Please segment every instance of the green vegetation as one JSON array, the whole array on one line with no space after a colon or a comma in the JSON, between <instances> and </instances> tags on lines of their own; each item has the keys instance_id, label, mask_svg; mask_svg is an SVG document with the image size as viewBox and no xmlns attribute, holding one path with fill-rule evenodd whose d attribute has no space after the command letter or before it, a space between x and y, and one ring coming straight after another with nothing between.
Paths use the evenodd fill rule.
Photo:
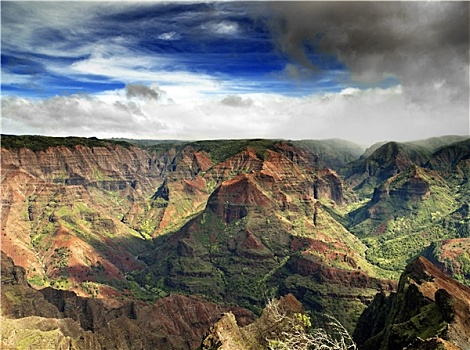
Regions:
<instances>
[{"instance_id":1,"label":"green vegetation","mask_svg":"<svg viewBox=\"0 0 470 350\"><path fill-rule=\"evenodd\" d=\"M63 276L58 279L54 279L50 280L50 286L55 289L66 290L68 290L71 286L71 282L65 277Z\"/></svg>"},{"instance_id":2,"label":"green vegetation","mask_svg":"<svg viewBox=\"0 0 470 350\"><path fill-rule=\"evenodd\" d=\"M59 269L64 268L68 266L68 259L71 254L71 252L69 248L65 247L61 247L59 248L55 248L52 257L53 262L54 260L54 267Z\"/></svg>"},{"instance_id":3,"label":"green vegetation","mask_svg":"<svg viewBox=\"0 0 470 350\"><path fill-rule=\"evenodd\" d=\"M459 255L456 259L456 260L460 266L460 275L470 277L470 256L468 252L464 252L463 254Z\"/></svg>"},{"instance_id":4,"label":"green vegetation","mask_svg":"<svg viewBox=\"0 0 470 350\"><path fill-rule=\"evenodd\" d=\"M436 241L449 237L455 237L456 233L451 227L445 228L442 223L443 218L447 218L458 206L454 188L449 187L440 177L429 171L413 166L396 176L383 185L381 191L385 194L375 198L350 214L353 224L350 228L368 246L367 257L372 263L385 269L399 271L412 259L421 253L431 242ZM413 180L419 176L419 181ZM424 187L426 191L421 192Z\"/></svg>"},{"instance_id":5,"label":"green vegetation","mask_svg":"<svg viewBox=\"0 0 470 350\"><path fill-rule=\"evenodd\" d=\"M125 280L119 279L111 279L97 278L97 283L96 281L93 285L97 288L89 290L97 290L100 284L109 286L116 289L122 293L122 299L125 300L129 298L145 302L154 303L158 299L169 295L165 291L158 286L151 285L149 280L147 279L145 284L142 286L134 280L134 273L128 273Z\"/></svg>"},{"instance_id":6,"label":"green vegetation","mask_svg":"<svg viewBox=\"0 0 470 350\"><path fill-rule=\"evenodd\" d=\"M85 291L93 298L97 297L99 293L99 284L95 282L87 281L85 281L80 283L80 287Z\"/></svg>"},{"instance_id":7,"label":"green vegetation","mask_svg":"<svg viewBox=\"0 0 470 350\"><path fill-rule=\"evenodd\" d=\"M30 278L28 278L28 283L39 287L48 286L49 284L47 280L43 277L39 275L34 275Z\"/></svg>"},{"instance_id":8,"label":"green vegetation","mask_svg":"<svg viewBox=\"0 0 470 350\"><path fill-rule=\"evenodd\" d=\"M191 143L191 146L198 150L206 152L214 164L216 164L225 160L249 148L254 149L256 156L260 159L264 159L266 154L267 150L277 150L276 141L265 139L246 139L244 140L225 140L203 141L199 141Z\"/></svg>"},{"instance_id":9,"label":"green vegetation","mask_svg":"<svg viewBox=\"0 0 470 350\"><path fill-rule=\"evenodd\" d=\"M133 146L129 143L124 141L103 140L93 137L89 138L77 137L58 137L36 136L26 135L22 136L10 135L1 134L1 147L8 149L12 149L27 148L33 151L43 151L51 147L62 146L70 148L80 145L86 147L112 147L118 145L127 148Z\"/></svg>"}]
</instances>

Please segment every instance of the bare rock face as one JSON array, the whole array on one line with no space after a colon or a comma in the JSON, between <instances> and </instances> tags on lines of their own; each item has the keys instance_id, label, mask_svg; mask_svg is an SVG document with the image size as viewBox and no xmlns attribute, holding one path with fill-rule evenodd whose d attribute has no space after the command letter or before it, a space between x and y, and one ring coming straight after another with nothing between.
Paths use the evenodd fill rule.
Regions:
<instances>
[{"instance_id":1,"label":"bare rock face","mask_svg":"<svg viewBox=\"0 0 470 350\"><path fill-rule=\"evenodd\" d=\"M329 198L339 205L343 204L344 200L343 192L342 187L342 182L338 175L334 171L327 169L319 172L321 176L316 176L313 184L314 192L314 196L316 199L325 198Z\"/></svg>"},{"instance_id":2,"label":"bare rock face","mask_svg":"<svg viewBox=\"0 0 470 350\"><path fill-rule=\"evenodd\" d=\"M212 326L203 341L202 348L204 350L237 350L248 349L249 344L247 344L243 334L236 321L235 316L231 313L225 313L219 321Z\"/></svg>"},{"instance_id":3,"label":"bare rock face","mask_svg":"<svg viewBox=\"0 0 470 350\"><path fill-rule=\"evenodd\" d=\"M61 183L69 185L81 185L85 184L108 187L108 190L134 184L138 181L142 185L148 185L154 171L150 155L145 151L137 147L124 148L118 145L106 147L88 147L77 145L73 148L64 146L50 147L43 151L35 152L27 148L13 149L2 149L2 168L10 172L19 169L39 179L54 183Z\"/></svg>"},{"instance_id":4,"label":"bare rock face","mask_svg":"<svg viewBox=\"0 0 470 350\"><path fill-rule=\"evenodd\" d=\"M24 268L14 265L12 259L6 255L2 250L1 253L1 285L28 285L25 276L25 272Z\"/></svg>"},{"instance_id":5,"label":"bare rock face","mask_svg":"<svg viewBox=\"0 0 470 350\"><path fill-rule=\"evenodd\" d=\"M382 294L377 295L373 303L365 310L358 323L354 337L361 349L379 349L383 350L410 349L457 349L466 350L470 344L470 288L461 284L443 273L423 257L419 257L408 265L400 280L397 293L393 293L388 297Z\"/></svg>"},{"instance_id":6,"label":"bare rock face","mask_svg":"<svg viewBox=\"0 0 470 350\"><path fill-rule=\"evenodd\" d=\"M223 219L227 224L243 218L248 214L249 207L269 206L270 200L262 191L257 184L249 174L241 174L234 179L223 182L221 186L217 188L209 199L208 207Z\"/></svg>"}]
</instances>

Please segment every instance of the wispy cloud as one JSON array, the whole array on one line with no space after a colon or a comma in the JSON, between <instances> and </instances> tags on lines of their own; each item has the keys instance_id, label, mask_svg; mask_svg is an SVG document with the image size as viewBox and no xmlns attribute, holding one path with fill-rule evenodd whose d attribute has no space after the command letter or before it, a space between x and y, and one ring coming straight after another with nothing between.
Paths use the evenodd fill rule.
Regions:
<instances>
[{"instance_id":1,"label":"wispy cloud","mask_svg":"<svg viewBox=\"0 0 470 350\"><path fill-rule=\"evenodd\" d=\"M167 41L177 40L181 38L181 35L178 33L173 31L171 32L166 32L159 35L156 37L159 39Z\"/></svg>"}]
</instances>

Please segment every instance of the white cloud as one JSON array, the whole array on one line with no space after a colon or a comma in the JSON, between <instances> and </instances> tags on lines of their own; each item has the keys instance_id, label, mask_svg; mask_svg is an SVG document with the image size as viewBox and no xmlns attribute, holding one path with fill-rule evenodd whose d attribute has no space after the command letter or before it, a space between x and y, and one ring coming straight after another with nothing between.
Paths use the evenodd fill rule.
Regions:
<instances>
[{"instance_id":1,"label":"white cloud","mask_svg":"<svg viewBox=\"0 0 470 350\"><path fill-rule=\"evenodd\" d=\"M2 70L1 75L1 80L2 84L9 85L19 85L17 84L25 85L34 82L34 80L31 76L27 75L23 75L13 74L6 72Z\"/></svg>"},{"instance_id":2,"label":"white cloud","mask_svg":"<svg viewBox=\"0 0 470 350\"><path fill-rule=\"evenodd\" d=\"M137 54L123 46L112 43L101 43L94 47L90 56L86 58L69 65L58 63L54 65L49 65L48 69L54 73L70 77L78 81L87 82L100 82L107 81L146 84L146 85L157 84L177 101L192 103L197 100L205 99L208 94L223 93L234 87L232 82L226 82L219 77L207 74L190 72L176 60L156 55Z\"/></svg>"},{"instance_id":3,"label":"white cloud","mask_svg":"<svg viewBox=\"0 0 470 350\"><path fill-rule=\"evenodd\" d=\"M156 37L161 40L168 41L177 40L181 38L181 35L173 31L171 32L166 32L161 34Z\"/></svg>"},{"instance_id":4,"label":"white cloud","mask_svg":"<svg viewBox=\"0 0 470 350\"><path fill-rule=\"evenodd\" d=\"M142 32L167 41L184 38L191 33L208 37L239 36L243 30L243 24L224 19L223 6L217 11L181 12L167 21L141 20L138 14L146 13L146 5L133 3L103 2L94 3L58 2L2 2L2 49L8 52L32 53L47 73L83 82L127 84L135 88L106 91L93 96L71 96L57 97L35 102L17 98L8 98L2 101L2 121L5 132L109 137L114 136L187 139L243 137L308 138L340 137L363 143L386 139L407 139L444 134L468 133L468 31L460 30L463 24L468 24L468 13L459 9L469 7L464 3L443 3L436 9L432 3L373 3L369 6L323 2L257 2L232 5L242 12L253 6L258 9L262 19L281 20L272 28L279 49L293 59L278 75L284 78L301 80L307 75L317 74L305 51L306 45L319 44L324 52L334 55L351 69L354 77L363 82L394 76L402 85L386 89L346 88L340 92L296 98L272 94L249 94L241 92L261 91L260 86L275 91L275 84L283 85L275 74L264 81L260 78L251 80L189 71L203 55L164 55L138 48ZM350 81L349 73L329 71L318 83L326 88ZM34 84L34 75L2 73L3 84ZM124 24L112 14L135 14ZM323 39L318 41L317 33L325 33Z\"/></svg>"},{"instance_id":5,"label":"white cloud","mask_svg":"<svg viewBox=\"0 0 470 350\"><path fill-rule=\"evenodd\" d=\"M211 31L217 34L222 35L234 35L238 33L239 31L239 27L237 23L235 22L225 21L221 21L223 22L212 23L207 26Z\"/></svg>"},{"instance_id":6,"label":"white cloud","mask_svg":"<svg viewBox=\"0 0 470 350\"><path fill-rule=\"evenodd\" d=\"M382 140L394 140L401 141L447 134L461 134L466 132L462 127L468 124L468 111L456 106L446 105L432 111L409 107L400 87L362 90L355 88L347 88L340 92L302 97L289 97L271 94L227 95L222 101L219 95L193 104L165 104L158 98L148 98L139 92L162 91L157 87L141 87L130 97L125 90L110 91L94 97L77 95L65 97L58 97L36 102L18 98L7 98L2 101L2 115L3 133L24 133L63 136L70 135L108 137L120 137L193 140L199 139L243 138L319 139L337 137L346 139L365 145ZM443 122L441 117L444 111L454 117Z\"/></svg>"}]
</instances>

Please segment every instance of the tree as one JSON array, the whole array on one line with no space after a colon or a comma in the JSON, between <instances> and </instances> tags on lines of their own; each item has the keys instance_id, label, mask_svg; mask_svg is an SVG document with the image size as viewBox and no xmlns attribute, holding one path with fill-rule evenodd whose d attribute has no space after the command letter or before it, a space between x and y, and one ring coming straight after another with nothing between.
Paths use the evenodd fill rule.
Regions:
<instances>
[{"instance_id":1,"label":"tree","mask_svg":"<svg viewBox=\"0 0 470 350\"><path fill-rule=\"evenodd\" d=\"M310 331L311 325L310 317L302 313L289 314L286 310L281 307L278 300L272 300L266 305L266 310L269 314L269 318L272 323L266 339L269 350L356 350L357 348L354 342L346 329L342 326L338 320L331 316L325 315L328 320L326 326L327 330L323 328L316 328Z\"/></svg>"}]
</instances>

